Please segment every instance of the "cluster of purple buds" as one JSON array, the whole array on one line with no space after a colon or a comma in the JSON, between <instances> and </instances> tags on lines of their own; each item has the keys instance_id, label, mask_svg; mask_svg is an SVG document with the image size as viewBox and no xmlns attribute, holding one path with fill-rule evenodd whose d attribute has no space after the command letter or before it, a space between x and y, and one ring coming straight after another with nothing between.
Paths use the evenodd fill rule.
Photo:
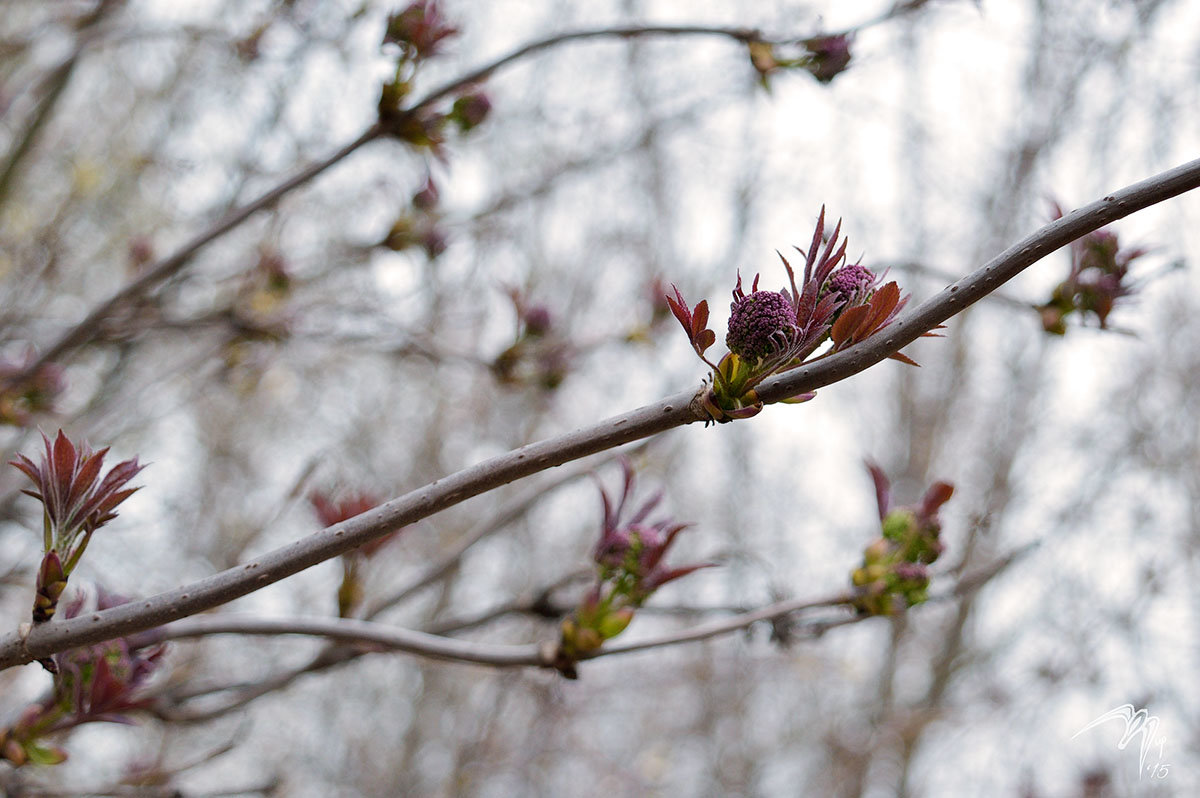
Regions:
<instances>
[{"instance_id":1,"label":"cluster of purple buds","mask_svg":"<svg viewBox=\"0 0 1200 798\"><path fill-rule=\"evenodd\" d=\"M861 264L845 264L846 238L839 239L840 221L827 241L824 237L825 216L823 207L807 253L800 280L785 257L781 257L790 285L778 291L759 290L759 279L756 275L749 292L745 292L740 273L734 291L725 343L730 352L714 364L704 353L716 341L716 333L708 328L709 308L706 300L691 308L676 287L666 301L689 337L694 351L712 370L712 384L697 397L698 408L712 421L723 422L755 415L763 408L755 389L766 378L802 365L826 341L832 342L826 354L836 352L863 341L891 322L908 301L894 281L880 286L882 278ZM783 401L798 402L813 398L809 392ZM892 357L911 363L906 356L894 352Z\"/></svg>"},{"instance_id":2,"label":"cluster of purple buds","mask_svg":"<svg viewBox=\"0 0 1200 798\"><path fill-rule=\"evenodd\" d=\"M852 58L850 49L851 36L843 34L811 38L789 46L763 41L753 41L748 44L751 63L758 75L760 84L765 88L770 89L770 77L783 70L804 70L821 83L828 83L847 69ZM788 50L792 51L792 55L783 55Z\"/></svg>"},{"instance_id":3,"label":"cluster of purple buds","mask_svg":"<svg viewBox=\"0 0 1200 798\"><path fill-rule=\"evenodd\" d=\"M744 360L753 361L766 360L775 354L791 347L797 333L795 309L786 292L759 291L757 276L752 291L748 296L741 291L740 278L732 304L725 342L728 350Z\"/></svg>"},{"instance_id":4,"label":"cluster of purple buds","mask_svg":"<svg viewBox=\"0 0 1200 798\"><path fill-rule=\"evenodd\" d=\"M839 309L863 304L869 301L880 280L869 268L857 263L843 266L831 274L823 287L824 291L836 296L840 301Z\"/></svg>"},{"instance_id":5,"label":"cluster of purple buds","mask_svg":"<svg viewBox=\"0 0 1200 798\"><path fill-rule=\"evenodd\" d=\"M856 590L854 605L861 614L880 615L893 615L926 600L929 581L928 565L935 562L945 548L939 537L941 529L938 511L953 495L953 486L945 482L937 482L928 489L920 504L915 507L890 508L890 485L882 471L873 464L867 464L875 486L883 535L865 548L862 566L852 571L851 580Z\"/></svg>"},{"instance_id":6,"label":"cluster of purple buds","mask_svg":"<svg viewBox=\"0 0 1200 798\"><path fill-rule=\"evenodd\" d=\"M445 41L458 34L458 29L452 26L442 12L438 0L417 0L404 9L389 16L386 25L383 43L399 45L405 60L418 61L439 54Z\"/></svg>"},{"instance_id":7,"label":"cluster of purple buds","mask_svg":"<svg viewBox=\"0 0 1200 798\"><path fill-rule=\"evenodd\" d=\"M436 184L428 177L421 188L413 195L410 205L395 220L380 245L395 252L401 252L415 248L423 250L428 260L434 260L448 248L448 239L441 225L441 218L437 208L440 196Z\"/></svg>"},{"instance_id":8,"label":"cluster of purple buds","mask_svg":"<svg viewBox=\"0 0 1200 798\"><path fill-rule=\"evenodd\" d=\"M499 354L491 364L492 372L500 383L509 386L531 385L550 392L559 387L569 374L572 364L572 347L557 325L553 314L547 306L532 302L518 289L512 288L507 292L516 312L517 328L514 342Z\"/></svg>"},{"instance_id":9,"label":"cluster of purple buds","mask_svg":"<svg viewBox=\"0 0 1200 798\"><path fill-rule=\"evenodd\" d=\"M435 156L445 159L443 148L447 125L454 125L463 133L469 132L483 122L490 113L491 103L486 94L476 86L465 86L456 92L457 96L448 109L438 110L431 107L404 107L419 69L427 60L441 53L445 43L460 32L445 19L437 0L417 0L403 10L388 17L382 45L398 47L399 51L394 77L382 85L378 107L379 121L390 135L416 147L428 148Z\"/></svg>"},{"instance_id":10,"label":"cluster of purple buds","mask_svg":"<svg viewBox=\"0 0 1200 798\"><path fill-rule=\"evenodd\" d=\"M278 341L290 336L292 322L287 303L295 283L286 258L274 248L263 247L254 268L248 273L234 304L232 322L235 335L227 344L227 348L235 348L242 343L254 341Z\"/></svg>"},{"instance_id":11,"label":"cluster of purple buds","mask_svg":"<svg viewBox=\"0 0 1200 798\"><path fill-rule=\"evenodd\" d=\"M803 66L819 82L828 83L848 68L852 56L850 50L850 37L846 35L832 35L813 38L803 42L808 54Z\"/></svg>"},{"instance_id":12,"label":"cluster of purple buds","mask_svg":"<svg viewBox=\"0 0 1200 798\"><path fill-rule=\"evenodd\" d=\"M679 533L690 525L666 519L653 522L647 520L661 501L661 493L655 494L627 519L621 518L634 491L635 475L629 463L622 459L623 485L621 496L615 507L607 494L601 489L604 519L600 538L591 555L597 569L597 581L578 606L562 623L560 641L555 659L557 669L571 679L575 676L574 663L582 656L599 649L605 641L621 633L633 619L635 611L661 586L714 563L702 563L671 567L664 562L665 556Z\"/></svg>"},{"instance_id":13,"label":"cluster of purple buds","mask_svg":"<svg viewBox=\"0 0 1200 798\"><path fill-rule=\"evenodd\" d=\"M1094 316L1100 328L1107 328L1108 317L1117 301L1133 293L1134 289L1128 282L1130 263L1146 254L1146 248L1122 249L1116 233L1102 229L1088 234L1070 244L1071 266L1067 278L1056 286L1047 302L1037 307L1045 332L1063 336L1066 331L1066 318L1073 313ZM1055 203L1052 216L1056 219L1062 216L1062 209Z\"/></svg>"},{"instance_id":14,"label":"cluster of purple buds","mask_svg":"<svg viewBox=\"0 0 1200 798\"><path fill-rule=\"evenodd\" d=\"M467 133L482 123L489 115L492 107L491 102L487 95L479 90L474 90L458 97L454 102L447 117L449 121L455 124L462 133Z\"/></svg>"}]
</instances>

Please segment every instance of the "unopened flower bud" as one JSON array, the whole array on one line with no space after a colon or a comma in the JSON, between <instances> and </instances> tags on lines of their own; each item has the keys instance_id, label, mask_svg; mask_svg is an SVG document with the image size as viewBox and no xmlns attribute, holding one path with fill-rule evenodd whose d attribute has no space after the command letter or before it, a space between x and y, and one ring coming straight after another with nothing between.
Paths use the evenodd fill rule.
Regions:
<instances>
[{"instance_id":1,"label":"unopened flower bud","mask_svg":"<svg viewBox=\"0 0 1200 798\"><path fill-rule=\"evenodd\" d=\"M850 38L844 35L813 38L804 43L810 57L806 68L819 82L828 83L847 68L852 57L850 50Z\"/></svg>"},{"instance_id":2,"label":"unopened flower bud","mask_svg":"<svg viewBox=\"0 0 1200 798\"><path fill-rule=\"evenodd\" d=\"M488 97L483 92L473 92L456 99L452 106L449 116L458 126L463 133L468 132L483 122L489 114L492 106Z\"/></svg>"},{"instance_id":3,"label":"unopened flower bud","mask_svg":"<svg viewBox=\"0 0 1200 798\"><path fill-rule=\"evenodd\" d=\"M616 611L608 613L600 622L598 632L603 639L609 639L615 637L627 628L634 616L634 611L632 607L625 607Z\"/></svg>"},{"instance_id":4,"label":"unopened flower bud","mask_svg":"<svg viewBox=\"0 0 1200 798\"><path fill-rule=\"evenodd\" d=\"M550 312L545 306L539 305L525 308L522 315L526 333L535 336L541 336L548 332L552 323L552 317Z\"/></svg>"},{"instance_id":5,"label":"unopened flower bud","mask_svg":"<svg viewBox=\"0 0 1200 798\"><path fill-rule=\"evenodd\" d=\"M904 543L916 531L916 518L913 512L905 507L889 512L882 522L883 535L886 539L899 543Z\"/></svg>"},{"instance_id":6,"label":"unopened flower bud","mask_svg":"<svg viewBox=\"0 0 1200 798\"><path fill-rule=\"evenodd\" d=\"M840 298L844 306L861 304L869 299L877 276L869 269L859 264L849 264L833 272L827 280L822 290L822 294L835 294Z\"/></svg>"},{"instance_id":7,"label":"unopened flower bud","mask_svg":"<svg viewBox=\"0 0 1200 798\"><path fill-rule=\"evenodd\" d=\"M729 350L740 357L752 361L767 357L786 346L793 336L795 328L795 308L781 293L766 291L754 291L749 294L735 299L731 305L726 344Z\"/></svg>"},{"instance_id":8,"label":"unopened flower bud","mask_svg":"<svg viewBox=\"0 0 1200 798\"><path fill-rule=\"evenodd\" d=\"M881 562L893 551L893 544L886 539L880 538L868 546L864 551L864 562L869 565Z\"/></svg>"},{"instance_id":9,"label":"unopened flower bud","mask_svg":"<svg viewBox=\"0 0 1200 798\"><path fill-rule=\"evenodd\" d=\"M415 193L412 199L412 205L417 209L423 211L430 211L436 206L439 200L439 193L433 180L427 180L424 185L419 191Z\"/></svg>"}]
</instances>

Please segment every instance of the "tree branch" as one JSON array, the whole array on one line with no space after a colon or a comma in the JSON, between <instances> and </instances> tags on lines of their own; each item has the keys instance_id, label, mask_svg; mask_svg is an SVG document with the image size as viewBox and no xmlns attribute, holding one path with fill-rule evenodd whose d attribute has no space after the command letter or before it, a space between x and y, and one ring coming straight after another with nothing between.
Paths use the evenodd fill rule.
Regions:
<instances>
[{"instance_id":1,"label":"tree branch","mask_svg":"<svg viewBox=\"0 0 1200 798\"><path fill-rule=\"evenodd\" d=\"M521 46L490 62L448 82L426 94L406 110L410 113L424 108L440 100L487 79L496 72L507 66L528 56L566 43L601 38L630 38L650 36L697 35L723 36L744 43L767 41L760 31L747 28L686 25L630 25L626 26L612 26L567 32L550 36Z\"/></svg>"},{"instance_id":2,"label":"tree branch","mask_svg":"<svg viewBox=\"0 0 1200 798\"><path fill-rule=\"evenodd\" d=\"M504 667L519 666L547 666L536 645L511 645L464 641L357 619L312 617L268 618L234 614L194 616L171 624L161 630L163 641L226 634L266 636L303 635L381 647L429 658Z\"/></svg>"},{"instance_id":3,"label":"tree branch","mask_svg":"<svg viewBox=\"0 0 1200 798\"><path fill-rule=\"evenodd\" d=\"M202 248L239 225L254 214L274 204L291 191L313 179L364 145L383 135L383 127L376 122L356 139L321 161L307 167L247 204L230 211L215 223L183 245L173 253L149 267L142 275L122 288L95 308L81 321L63 335L20 373L12 376L10 384L19 384L26 380L47 364L93 339L105 321L115 310L180 272Z\"/></svg>"},{"instance_id":4,"label":"tree branch","mask_svg":"<svg viewBox=\"0 0 1200 798\"><path fill-rule=\"evenodd\" d=\"M431 91L409 108L408 112L416 111L472 85L481 82L503 68L532 54L567 43L600 38L633 38L650 36L706 35L730 38L743 44L758 43L773 45L797 44L818 35L850 34L885 22L893 18L920 10L929 0L911 0L899 2L876 17L839 32L779 38L767 38L760 30L749 28L694 25L641 25L611 26L567 32L550 36L521 46L490 62Z\"/></svg>"},{"instance_id":5,"label":"tree branch","mask_svg":"<svg viewBox=\"0 0 1200 798\"><path fill-rule=\"evenodd\" d=\"M851 604L854 599L853 594L840 594L824 599L791 599L771 604L754 611L740 614L682 630L640 640L608 645L579 659L593 659L604 656L625 653L698 641L742 630L758 622L776 619L802 610ZM824 630L829 622L817 622L814 627ZM864 619L872 616L865 615L850 619L838 619L837 623L847 620Z\"/></svg>"},{"instance_id":6,"label":"tree branch","mask_svg":"<svg viewBox=\"0 0 1200 798\"><path fill-rule=\"evenodd\" d=\"M404 652L429 658L502 667L523 666L554 667L554 645L525 644L521 645L488 643L459 640L357 619L312 617L268 618L235 614L195 616L170 624L159 630L161 640L174 640L228 634L263 636L304 635ZM792 599L771 604L756 610L687 629L627 643L609 645L580 659L588 659L685 643L739 631L761 621L769 620L804 610L849 604L854 598L849 593L821 599Z\"/></svg>"},{"instance_id":7,"label":"tree branch","mask_svg":"<svg viewBox=\"0 0 1200 798\"><path fill-rule=\"evenodd\" d=\"M688 391L605 420L590 427L529 445L477 464L386 503L366 513L184 587L103 611L39 625L23 637L17 630L0 637L0 669L22 664L71 648L143 631L214 607L271 584L399 528L517 479L703 419L705 414L691 407L695 392ZM1200 158L1116 192L1043 227L857 346L766 381L757 389L761 400L772 402L829 385L868 368L935 327L1051 252L1110 222L1200 186Z\"/></svg>"},{"instance_id":8,"label":"tree branch","mask_svg":"<svg viewBox=\"0 0 1200 798\"><path fill-rule=\"evenodd\" d=\"M9 192L20 165L33 146L63 94L84 52L96 36L95 27L119 5L111 0L105 0L76 24L78 39L73 52L64 62L54 69L44 81L44 94L38 101L31 120L9 150L4 165L0 169L0 206L7 201Z\"/></svg>"}]
</instances>

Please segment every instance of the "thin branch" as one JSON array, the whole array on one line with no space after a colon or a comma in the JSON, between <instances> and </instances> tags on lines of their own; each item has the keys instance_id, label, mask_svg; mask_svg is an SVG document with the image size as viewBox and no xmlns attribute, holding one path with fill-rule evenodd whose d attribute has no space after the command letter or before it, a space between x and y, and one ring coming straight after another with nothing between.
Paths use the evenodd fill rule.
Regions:
<instances>
[{"instance_id":1,"label":"thin branch","mask_svg":"<svg viewBox=\"0 0 1200 798\"><path fill-rule=\"evenodd\" d=\"M428 658L501 667L524 666L553 667L555 646L534 644L515 645L464 641L357 619L314 617L268 618L236 614L195 616L170 624L160 630L161 640L176 640L224 634L263 636L300 635L325 638L360 645L407 653ZM607 646L582 658L589 659L701 640L741 630L765 620L770 620L804 610L850 604L855 599L850 593L820 599L790 599L714 622L641 640ZM289 674L286 683L299 674Z\"/></svg>"},{"instance_id":2,"label":"thin branch","mask_svg":"<svg viewBox=\"0 0 1200 798\"><path fill-rule=\"evenodd\" d=\"M503 527L527 511L533 504L558 487L593 471L600 463L585 468L581 467L535 486L515 498L493 515L477 524L439 563L429 568L411 583L389 597L374 604L363 616L363 620L372 620L417 591L439 579L454 568L471 546ZM174 692L168 697L174 701L185 701L221 692L241 691L236 698L219 707L207 710L168 713L173 721L205 721L245 705L267 693L283 688L302 675L323 670L355 659L368 651L334 643L314 656L308 663L279 673L253 684L242 683L221 685L188 692ZM545 615L560 608L551 605L550 594L561 585L556 583L534 596L507 603L470 619L440 623L424 631L432 634L441 635L474 627L511 613L530 612Z\"/></svg>"},{"instance_id":3,"label":"thin branch","mask_svg":"<svg viewBox=\"0 0 1200 798\"><path fill-rule=\"evenodd\" d=\"M990 581L1033 552L1042 544L1042 540L1036 540L1015 549L997 560L983 567L965 574L958 579L952 592L930 597L929 601L953 600L971 596L987 585Z\"/></svg>"},{"instance_id":4,"label":"thin branch","mask_svg":"<svg viewBox=\"0 0 1200 798\"><path fill-rule=\"evenodd\" d=\"M264 636L301 635L326 638L343 642L376 646L429 658L502 667L547 665L536 645L510 645L464 641L357 619L315 617L305 618L266 618L235 614L195 616L169 625L161 630L163 640L183 639L223 634Z\"/></svg>"},{"instance_id":5,"label":"thin branch","mask_svg":"<svg viewBox=\"0 0 1200 798\"><path fill-rule=\"evenodd\" d=\"M255 682L243 682L168 691L163 697L166 704L176 704L220 693L236 691L237 695L221 705L204 709L167 709L160 705L154 709L155 715L170 722L204 722L236 710L269 693L282 689L303 675L319 672L354 660L372 651L360 646L332 643L306 664L277 673ZM555 582L532 596L503 604L467 619L449 620L424 629L426 633L440 636L480 626L505 615L519 613L533 614L545 618L559 618L571 609L555 602L552 597L553 593L571 581L592 577L590 572L575 572Z\"/></svg>"},{"instance_id":6,"label":"thin branch","mask_svg":"<svg viewBox=\"0 0 1200 798\"><path fill-rule=\"evenodd\" d=\"M183 245L172 254L149 267L140 277L125 286L95 308L86 317L46 350L21 373L13 376L11 382L16 385L27 379L41 368L69 351L86 343L94 337L111 314L125 303L137 298L155 286L180 272L202 248L239 225L257 212L273 205L287 194L316 177L361 147L383 135L383 127L376 122L356 139L322 160L307 167L249 203L230 211L215 223Z\"/></svg>"},{"instance_id":7,"label":"thin branch","mask_svg":"<svg viewBox=\"0 0 1200 798\"><path fill-rule=\"evenodd\" d=\"M178 798L185 794L173 786L151 786L119 785L104 788L84 790L62 790L23 786L16 792L11 793L24 798ZM226 788L211 792L195 793L186 793L195 798L229 798L257 794L266 795L274 793L279 789L280 779L273 779L269 781L238 788Z\"/></svg>"},{"instance_id":8,"label":"thin branch","mask_svg":"<svg viewBox=\"0 0 1200 798\"><path fill-rule=\"evenodd\" d=\"M399 528L515 480L600 452L704 419L703 409L691 407L697 395L691 390L605 420L583 429L526 446L477 464L386 503L370 511L184 587L99 612L9 632L0 638L0 669L22 664L71 648L143 631L211 608L250 593ZM774 402L837 382L874 365L978 300L1046 255L1082 236L1127 215L1200 186L1200 159L1115 192L1042 228L857 346L763 382L757 393L764 402Z\"/></svg>"},{"instance_id":9,"label":"thin branch","mask_svg":"<svg viewBox=\"0 0 1200 798\"><path fill-rule=\"evenodd\" d=\"M545 619L559 620L575 605L555 598L555 594L573 583L590 582L596 577L592 569L580 569L566 574L534 594L508 601L465 618L449 618L425 627L424 631L438 635L458 633L487 624L507 615L523 614ZM639 611L645 612L651 608L645 607Z\"/></svg>"},{"instance_id":10,"label":"thin branch","mask_svg":"<svg viewBox=\"0 0 1200 798\"><path fill-rule=\"evenodd\" d=\"M30 378L40 368L93 339L107 318L124 303L139 297L153 287L175 275L205 246L324 171L367 143L387 134L387 126L376 121L358 138L323 161L313 164L246 205L232 210L171 255L152 265L141 277L119 290L48 348L26 369L10 378L10 384L18 384ZM726 37L744 43L789 44L803 41L805 37L769 39L756 29L689 25L631 25L582 30L555 35L524 45L433 90L399 113L401 118L408 118L434 103L483 80L505 67L532 54L569 42L600 38L631 38L647 36L705 35ZM846 31L853 32L918 9L924 5L926 0L898 4L878 17ZM3 178L6 183L11 169L6 169ZM20 152L13 159L19 160Z\"/></svg>"},{"instance_id":11,"label":"thin branch","mask_svg":"<svg viewBox=\"0 0 1200 798\"><path fill-rule=\"evenodd\" d=\"M501 69L532 54L567 43L602 38L631 38L649 36L701 35L728 37L743 43L768 42L760 31L748 28L687 25L630 25L604 27L567 32L550 36L521 46L490 62L448 82L426 94L407 109L409 113L423 109L440 100L485 80ZM790 38L787 42L797 41Z\"/></svg>"},{"instance_id":12,"label":"thin branch","mask_svg":"<svg viewBox=\"0 0 1200 798\"><path fill-rule=\"evenodd\" d=\"M809 35L780 38L767 37L760 30L749 28L694 25L635 25L611 26L560 33L523 45L492 61L431 91L406 110L411 113L487 79L497 71L532 54L567 43L602 38L634 38L652 36L691 36L696 35L726 37L745 44L758 43L773 45L797 44L814 37ZM895 4L892 8L869 20L838 33L850 34L885 22L893 18L919 10L928 0L912 0Z\"/></svg>"},{"instance_id":13,"label":"thin branch","mask_svg":"<svg viewBox=\"0 0 1200 798\"><path fill-rule=\"evenodd\" d=\"M916 261L904 261L906 262L871 264L883 268L906 272L914 276L927 277L935 281L946 283L953 283L959 276L948 270L941 269ZM997 290L987 296L988 301L996 302L1017 310L1028 313L1031 317L1036 318L1033 314L1037 312L1037 305L1008 295Z\"/></svg>"},{"instance_id":14,"label":"thin branch","mask_svg":"<svg viewBox=\"0 0 1200 798\"><path fill-rule=\"evenodd\" d=\"M768 605L757 610L736 615L679 631L639 640L609 645L580 659L594 659L599 657L663 647L702 640L742 630L762 621L773 620L803 610L848 605L854 601L853 594L839 594L825 599L790 599ZM815 624L823 630L828 622L821 621ZM845 619L837 619L838 626ZM859 616L863 618L872 616Z\"/></svg>"}]
</instances>

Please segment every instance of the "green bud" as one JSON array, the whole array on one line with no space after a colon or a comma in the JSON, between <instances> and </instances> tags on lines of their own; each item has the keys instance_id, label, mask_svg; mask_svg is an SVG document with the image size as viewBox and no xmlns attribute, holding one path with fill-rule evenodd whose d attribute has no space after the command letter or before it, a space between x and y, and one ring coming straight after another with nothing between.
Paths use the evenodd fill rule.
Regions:
<instances>
[{"instance_id":1,"label":"green bud","mask_svg":"<svg viewBox=\"0 0 1200 798\"><path fill-rule=\"evenodd\" d=\"M916 531L916 518L912 511L907 509L898 509L890 512L885 518L882 523L883 536L887 539L902 544Z\"/></svg>"},{"instance_id":2,"label":"green bud","mask_svg":"<svg viewBox=\"0 0 1200 798\"><path fill-rule=\"evenodd\" d=\"M633 608L627 607L608 614L599 621L598 630L601 637L606 640L615 637L625 630L632 621L634 614Z\"/></svg>"},{"instance_id":3,"label":"green bud","mask_svg":"<svg viewBox=\"0 0 1200 798\"><path fill-rule=\"evenodd\" d=\"M29 763L40 765L54 765L62 763L67 759L67 755L65 751L55 746L44 746L33 743L28 743L25 748Z\"/></svg>"},{"instance_id":4,"label":"green bud","mask_svg":"<svg viewBox=\"0 0 1200 798\"><path fill-rule=\"evenodd\" d=\"M864 562L869 565L883 562L891 553L893 548L890 542L884 538L880 538L875 541L864 550Z\"/></svg>"}]
</instances>

